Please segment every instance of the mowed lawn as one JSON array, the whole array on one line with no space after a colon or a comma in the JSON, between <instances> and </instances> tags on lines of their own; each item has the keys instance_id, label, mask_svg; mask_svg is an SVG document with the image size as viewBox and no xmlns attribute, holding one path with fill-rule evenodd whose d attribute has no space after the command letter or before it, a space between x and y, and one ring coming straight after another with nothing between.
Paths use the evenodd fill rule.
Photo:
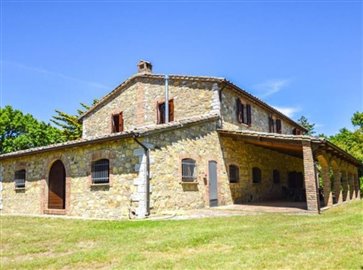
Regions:
<instances>
[{"instance_id":1,"label":"mowed lawn","mask_svg":"<svg viewBox=\"0 0 363 270\"><path fill-rule=\"evenodd\" d=\"M53 218L10 217L1 216L1 269L158 269L163 268L188 269L360 269L363 265L363 201L359 201L332 208L321 215L298 215L268 214L223 218L211 218L181 221L90 221Z\"/></svg>"}]
</instances>

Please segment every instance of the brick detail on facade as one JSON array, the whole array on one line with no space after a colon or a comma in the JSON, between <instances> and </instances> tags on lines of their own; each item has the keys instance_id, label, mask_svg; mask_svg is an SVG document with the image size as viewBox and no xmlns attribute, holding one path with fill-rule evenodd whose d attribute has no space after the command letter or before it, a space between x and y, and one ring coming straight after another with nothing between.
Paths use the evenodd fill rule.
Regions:
<instances>
[{"instance_id":1,"label":"brick detail on facade","mask_svg":"<svg viewBox=\"0 0 363 270\"><path fill-rule=\"evenodd\" d=\"M307 202L307 210L319 213L320 209L319 205L317 187L317 183L316 176L315 167L312 149L311 144L309 141L304 141L302 142L303 152L304 173L305 179L306 198Z\"/></svg>"}]
</instances>

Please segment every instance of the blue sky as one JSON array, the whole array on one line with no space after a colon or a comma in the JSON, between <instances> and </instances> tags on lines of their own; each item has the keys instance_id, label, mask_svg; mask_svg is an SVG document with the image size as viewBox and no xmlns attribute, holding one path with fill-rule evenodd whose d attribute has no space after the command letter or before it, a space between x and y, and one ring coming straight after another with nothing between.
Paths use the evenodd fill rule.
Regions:
<instances>
[{"instance_id":1,"label":"blue sky","mask_svg":"<svg viewBox=\"0 0 363 270\"><path fill-rule=\"evenodd\" d=\"M2 106L9 104L48 123L56 108L73 114L82 102L89 103L95 98L101 97L135 72L138 60L145 59L153 63L155 73L222 76L226 78L296 119L303 115L316 125L317 132L332 135L343 127L351 128L350 119L355 110L363 111L362 28L362 1L209 1L187 2L147 1L11 1L2 0L1 33L1 76Z\"/></svg>"}]
</instances>

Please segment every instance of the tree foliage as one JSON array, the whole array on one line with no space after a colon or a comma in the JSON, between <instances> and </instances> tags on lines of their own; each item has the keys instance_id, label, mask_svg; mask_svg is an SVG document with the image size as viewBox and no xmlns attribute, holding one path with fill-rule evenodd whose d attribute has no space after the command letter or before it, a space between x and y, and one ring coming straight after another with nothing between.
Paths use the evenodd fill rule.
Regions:
<instances>
[{"instance_id":1,"label":"tree foliage","mask_svg":"<svg viewBox=\"0 0 363 270\"><path fill-rule=\"evenodd\" d=\"M363 162L363 112L356 112L353 116L351 120L355 130L351 131L346 128L342 128L339 133L333 136L330 136L329 140L358 159Z\"/></svg>"},{"instance_id":2,"label":"tree foliage","mask_svg":"<svg viewBox=\"0 0 363 270\"><path fill-rule=\"evenodd\" d=\"M307 131L306 135L313 135L315 132L314 127L315 129L315 124L311 124L305 116L301 116L297 121L298 121L298 123L306 129L307 129Z\"/></svg>"},{"instance_id":3,"label":"tree foliage","mask_svg":"<svg viewBox=\"0 0 363 270\"><path fill-rule=\"evenodd\" d=\"M81 138L82 134L82 125L78 120L81 115L91 107L83 103L80 103L81 107L81 108L77 110L77 114L73 115L57 110L54 111L58 114L57 115L52 117L51 122L52 122L62 130L62 135L65 141L74 140ZM99 101L95 100L94 99L93 104L94 105Z\"/></svg>"},{"instance_id":4,"label":"tree foliage","mask_svg":"<svg viewBox=\"0 0 363 270\"><path fill-rule=\"evenodd\" d=\"M43 146L64 141L60 130L44 122L36 120L31 114L24 114L20 111L15 109L10 106L0 108L0 153L5 153L41 146Z\"/></svg>"}]
</instances>

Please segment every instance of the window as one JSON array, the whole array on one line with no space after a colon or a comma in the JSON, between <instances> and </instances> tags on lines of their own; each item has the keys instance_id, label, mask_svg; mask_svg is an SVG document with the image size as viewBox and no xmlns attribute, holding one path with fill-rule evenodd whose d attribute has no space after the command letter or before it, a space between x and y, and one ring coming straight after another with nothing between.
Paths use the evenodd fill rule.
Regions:
<instances>
[{"instance_id":1,"label":"window","mask_svg":"<svg viewBox=\"0 0 363 270\"><path fill-rule=\"evenodd\" d=\"M274 171L273 169L273 183L277 184L280 183L280 173L279 171L275 169Z\"/></svg>"},{"instance_id":2,"label":"window","mask_svg":"<svg viewBox=\"0 0 363 270\"><path fill-rule=\"evenodd\" d=\"M252 112L251 105L249 104L246 105L247 121L247 125L248 125L250 126L252 122Z\"/></svg>"},{"instance_id":3,"label":"window","mask_svg":"<svg viewBox=\"0 0 363 270\"><path fill-rule=\"evenodd\" d=\"M192 182L197 179L196 168L196 161L192 159L187 158L182 160L182 181L185 182Z\"/></svg>"},{"instance_id":4,"label":"window","mask_svg":"<svg viewBox=\"0 0 363 270\"><path fill-rule=\"evenodd\" d=\"M260 183L261 181L261 171L258 167L254 167L252 170L253 179L253 183Z\"/></svg>"},{"instance_id":5,"label":"window","mask_svg":"<svg viewBox=\"0 0 363 270\"><path fill-rule=\"evenodd\" d=\"M244 106L239 98L237 98L236 101L236 105L237 121L240 123L245 123L244 108Z\"/></svg>"},{"instance_id":6,"label":"window","mask_svg":"<svg viewBox=\"0 0 363 270\"><path fill-rule=\"evenodd\" d=\"M301 130L300 129L294 128L292 132L293 135L301 135Z\"/></svg>"},{"instance_id":7,"label":"window","mask_svg":"<svg viewBox=\"0 0 363 270\"><path fill-rule=\"evenodd\" d=\"M252 111L251 110L251 105L248 104L244 105L238 97L236 100L236 113L237 121L244 124L251 125L252 121L251 116Z\"/></svg>"},{"instance_id":8,"label":"window","mask_svg":"<svg viewBox=\"0 0 363 270\"><path fill-rule=\"evenodd\" d=\"M272 117L273 116L269 116L268 120L269 124L269 131L270 133L274 133L274 121Z\"/></svg>"},{"instance_id":9,"label":"window","mask_svg":"<svg viewBox=\"0 0 363 270\"><path fill-rule=\"evenodd\" d=\"M276 133L282 133L282 129L281 120L280 119L276 119L275 124L276 122Z\"/></svg>"},{"instance_id":10,"label":"window","mask_svg":"<svg viewBox=\"0 0 363 270\"><path fill-rule=\"evenodd\" d=\"M230 165L229 168L229 182L232 183L238 183L239 181L239 167L235 165Z\"/></svg>"},{"instance_id":11,"label":"window","mask_svg":"<svg viewBox=\"0 0 363 270\"><path fill-rule=\"evenodd\" d=\"M15 172L15 188L18 189L23 189L25 188L26 172L25 170L20 170Z\"/></svg>"},{"instance_id":12,"label":"window","mask_svg":"<svg viewBox=\"0 0 363 270\"><path fill-rule=\"evenodd\" d=\"M157 124L164 124L165 122L165 102L161 102L163 103L157 103ZM174 104L173 100L169 100L169 122L175 121L174 120Z\"/></svg>"},{"instance_id":13,"label":"window","mask_svg":"<svg viewBox=\"0 0 363 270\"><path fill-rule=\"evenodd\" d=\"M122 113L112 115L112 132L115 133L124 131L124 125L123 112L120 112Z\"/></svg>"},{"instance_id":14,"label":"window","mask_svg":"<svg viewBox=\"0 0 363 270\"><path fill-rule=\"evenodd\" d=\"M92 164L92 180L93 184L102 184L109 183L109 160L107 159L100 159L102 160L94 161Z\"/></svg>"}]
</instances>

